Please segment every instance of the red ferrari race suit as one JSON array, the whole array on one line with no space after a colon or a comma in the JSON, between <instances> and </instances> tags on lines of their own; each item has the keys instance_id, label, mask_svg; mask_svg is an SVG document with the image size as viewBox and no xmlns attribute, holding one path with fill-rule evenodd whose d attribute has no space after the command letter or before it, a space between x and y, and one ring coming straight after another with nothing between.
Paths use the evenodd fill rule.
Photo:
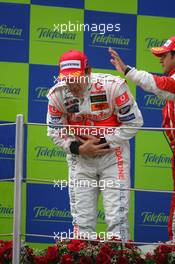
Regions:
<instances>
[{"instance_id":1,"label":"red ferrari race suit","mask_svg":"<svg viewBox=\"0 0 175 264\"><path fill-rule=\"evenodd\" d=\"M163 117L163 127L170 128L175 128L175 70L171 71L167 77L165 76L161 76L153 75L147 72L143 71L139 71L132 67L126 75L127 78L133 81L139 86L140 86L146 91L151 92L166 99L166 103L162 111ZM170 240L175 240L175 195L174 192L172 196L170 212L168 222L168 232ZM170 142L170 145L173 152L172 163L173 188L173 191L175 191L175 161L174 163L175 155L175 130L172 130L168 131L167 129L166 133L169 138Z\"/></svg>"},{"instance_id":2,"label":"red ferrari race suit","mask_svg":"<svg viewBox=\"0 0 175 264\"><path fill-rule=\"evenodd\" d=\"M138 128L142 126L143 122L142 116L134 99L130 92L125 80L115 76L103 74L91 74L89 83L84 94L83 98L75 98L64 83L57 83L54 87L50 89L48 96L49 101L48 106L47 123L49 124L48 131L48 136L51 137L56 145L62 147L68 155L68 160L71 161L72 153L77 156L77 161L75 165L75 171L74 176L77 184L70 184L75 187L75 204L70 198L71 210L75 211L74 220L78 225L80 237L83 233L87 237L94 238L96 228L97 208L97 202L100 189L103 196L103 203L105 211L105 218L110 234L124 240L128 240L130 236L129 231L128 215L129 207L129 191L125 189L130 188L130 152L129 141L137 132ZM92 157L79 155L77 147L79 144L78 137L88 133L101 138L103 142L106 141L114 151L101 156L97 155ZM53 125L59 125L55 128Z\"/></svg>"}]
</instances>

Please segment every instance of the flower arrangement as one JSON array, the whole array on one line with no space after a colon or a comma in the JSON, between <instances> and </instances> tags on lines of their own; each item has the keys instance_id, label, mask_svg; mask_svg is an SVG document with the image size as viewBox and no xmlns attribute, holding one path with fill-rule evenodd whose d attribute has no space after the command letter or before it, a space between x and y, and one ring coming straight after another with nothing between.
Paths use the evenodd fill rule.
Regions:
<instances>
[{"instance_id":1,"label":"flower arrangement","mask_svg":"<svg viewBox=\"0 0 175 264\"><path fill-rule=\"evenodd\" d=\"M175 246L164 244L159 245L152 253L143 254L141 250L130 241L127 243L121 243L121 241L113 238L113 240L108 242L95 241L75 240L70 240L58 241L57 245L50 246L46 249L42 250L35 250L26 245L22 245L21 250L21 263L24 264L79 264L91 264L95 263L100 264L112 264L110 263L122 264L175 264ZM12 241L4 241L0 240L0 264L12 264Z\"/></svg>"}]
</instances>

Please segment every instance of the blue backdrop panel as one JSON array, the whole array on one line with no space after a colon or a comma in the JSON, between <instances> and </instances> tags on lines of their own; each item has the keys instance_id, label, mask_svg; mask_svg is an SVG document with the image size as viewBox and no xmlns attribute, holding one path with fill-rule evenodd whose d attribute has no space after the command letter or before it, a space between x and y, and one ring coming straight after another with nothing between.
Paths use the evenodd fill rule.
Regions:
<instances>
[{"instance_id":1,"label":"blue backdrop panel","mask_svg":"<svg viewBox=\"0 0 175 264\"><path fill-rule=\"evenodd\" d=\"M175 3L175 1L171 0L138 0L138 14L144 15L157 16L170 17L174 17Z\"/></svg>"},{"instance_id":2,"label":"blue backdrop panel","mask_svg":"<svg viewBox=\"0 0 175 264\"><path fill-rule=\"evenodd\" d=\"M57 78L58 72L58 66L38 65L30 64L30 68L29 69L30 73L29 82L29 98L28 109L29 107L28 118L29 122L34 122L45 123L46 121L46 117L48 100L46 96L49 88L51 88L54 84L55 78Z\"/></svg>"},{"instance_id":3,"label":"blue backdrop panel","mask_svg":"<svg viewBox=\"0 0 175 264\"><path fill-rule=\"evenodd\" d=\"M0 179L9 178L13 178L14 176L14 167L15 149L15 125L11 126L1 126L0 131Z\"/></svg>"},{"instance_id":4,"label":"blue backdrop panel","mask_svg":"<svg viewBox=\"0 0 175 264\"><path fill-rule=\"evenodd\" d=\"M14 125L6 125L0 127L0 179L9 179L14 177L15 154L15 134L16 126ZM26 146L27 130L25 125L24 130L24 150L23 169L23 176L25 179L26 175ZM6 122L0 122L0 124L9 123L5 121Z\"/></svg>"},{"instance_id":5,"label":"blue backdrop panel","mask_svg":"<svg viewBox=\"0 0 175 264\"><path fill-rule=\"evenodd\" d=\"M70 0L48 0L50 1L46 0L31 0L31 3L34 4L44 5L51 6L69 7L78 8L84 8L84 0L78 0L74 1Z\"/></svg>"},{"instance_id":6,"label":"blue backdrop panel","mask_svg":"<svg viewBox=\"0 0 175 264\"><path fill-rule=\"evenodd\" d=\"M164 193L142 192L136 192L135 195L135 241L144 242L142 241L149 242L162 241L166 241L168 240L167 229L167 224L169 212L171 196L171 194Z\"/></svg>"},{"instance_id":7,"label":"blue backdrop panel","mask_svg":"<svg viewBox=\"0 0 175 264\"><path fill-rule=\"evenodd\" d=\"M147 127L161 127L162 123L162 111L161 113L162 108L165 104L165 100L161 98L160 98L155 95L151 93L148 93L144 91L139 87L137 89L137 94L136 98L139 108L141 111L143 116L144 122L144 126Z\"/></svg>"},{"instance_id":8,"label":"blue backdrop panel","mask_svg":"<svg viewBox=\"0 0 175 264\"><path fill-rule=\"evenodd\" d=\"M36 184L27 184L27 209L26 220L27 218L26 227L26 234L38 234L52 236L54 237L54 234L58 234L58 232L65 232L69 233L69 230L72 231L72 218L70 214L69 201L68 193L68 189L66 188L61 189L57 187L54 188L54 185ZM50 243L54 243L54 239L50 238L41 238L37 237L27 236L26 241L29 242Z\"/></svg>"},{"instance_id":9,"label":"blue backdrop panel","mask_svg":"<svg viewBox=\"0 0 175 264\"><path fill-rule=\"evenodd\" d=\"M1 61L22 62L28 62L29 58L29 18L30 12L29 5L12 4L8 4L0 3L0 55L0 59Z\"/></svg>"},{"instance_id":10,"label":"blue backdrop panel","mask_svg":"<svg viewBox=\"0 0 175 264\"><path fill-rule=\"evenodd\" d=\"M120 51L121 57L129 63L127 64L135 65L136 40L136 16L134 15L124 14L110 13L94 11L89 11L85 10L85 23L90 25L90 31L86 30L84 36L84 42L85 52L90 59L92 68L93 67L107 69L115 69L110 62L110 57L107 48L111 46ZM106 29L109 24L113 24L113 31L111 25L110 31ZM98 31L95 30L97 29L91 25L96 24ZM120 31L115 31L119 27ZM104 29L103 24L106 24ZM118 23L120 25L115 27Z\"/></svg>"}]
</instances>

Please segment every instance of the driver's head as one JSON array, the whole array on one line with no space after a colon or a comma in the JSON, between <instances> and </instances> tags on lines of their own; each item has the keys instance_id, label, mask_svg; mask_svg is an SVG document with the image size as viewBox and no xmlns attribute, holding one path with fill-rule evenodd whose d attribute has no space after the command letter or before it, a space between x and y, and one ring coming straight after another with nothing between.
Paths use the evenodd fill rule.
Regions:
<instances>
[{"instance_id":1,"label":"driver's head","mask_svg":"<svg viewBox=\"0 0 175 264\"><path fill-rule=\"evenodd\" d=\"M167 74L171 72L171 71L175 69L175 36L173 36L165 42L163 46L159 47L153 47L151 50L152 53L156 56L160 58L160 63L162 64L163 72Z\"/></svg>"},{"instance_id":2,"label":"driver's head","mask_svg":"<svg viewBox=\"0 0 175 264\"><path fill-rule=\"evenodd\" d=\"M59 64L60 70L59 75L59 79L64 80L67 84L70 90L75 96L79 97L83 96L83 93L85 89L89 82L89 78L91 70L90 66L88 64L88 59L86 55L82 52L78 50L70 50L66 52L60 57Z\"/></svg>"}]
</instances>

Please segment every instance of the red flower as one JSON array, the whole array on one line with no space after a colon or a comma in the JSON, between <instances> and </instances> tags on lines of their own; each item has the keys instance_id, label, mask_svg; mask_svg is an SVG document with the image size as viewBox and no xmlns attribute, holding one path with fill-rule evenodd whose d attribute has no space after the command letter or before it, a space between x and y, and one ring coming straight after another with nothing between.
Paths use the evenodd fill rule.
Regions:
<instances>
[{"instance_id":1,"label":"red flower","mask_svg":"<svg viewBox=\"0 0 175 264\"><path fill-rule=\"evenodd\" d=\"M1 248L0 249L0 258L3 257L4 253L5 253L5 249L3 247Z\"/></svg>"},{"instance_id":2,"label":"red flower","mask_svg":"<svg viewBox=\"0 0 175 264\"><path fill-rule=\"evenodd\" d=\"M62 254L61 263L62 264L73 264L74 262L73 256L69 254L64 254L63 256Z\"/></svg>"},{"instance_id":3,"label":"red flower","mask_svg":"<svg viewBox=\"0 0 175 264\"><path fill-rule=\"evenodd\" d=\"M172 252L172 247L168 245L161 245L157 248L156 252L157 251L160 253L168 253Z\"/></svg>"},{"instance_id":4,"label":"red flower","mask_svg":"<svg viewBox=\"0 0 175 264\"><path fill-rule=\"evenodd\" d=\"M82 249L86 247L86 242L79 240L71 240L70 244L67 245L67 247L70 251L74 252L78 252Z\"/></svg>"},{"instance_id":5,"label":"red flower","mask_svg":"<svg viewBox=\"0 0 175 264\"><path fill-rule=\"evenodd\" d=\"M97 247L93 248L93 242L88 242L81 240L65 240L65 242L61 241L58 245L46 248L44 256L33 256L33 250L26 245L23 249L23 257L31 263L36 264L47 264L51 263L70 264L74 264L75 262L81 264L93 264L95 260L92 256L80 256L78 260L78 255L84 255L84 254L77 254L81 249L85 249L85 255L86 255L86 246L88 251L90 245L91 250L95 250L92 255L96 254L96 250L100 250L96 258L96 264L110 264L113 256L115 255L117 259L115 264L128 264L131 262L137 264L144 264L145 262L149 262L157 264L166 264L168 260L169 254L175 252L175 246L168 244L164 244L157 247L154 251L154 253L147 253L142 259L141 252L138 247L128 243L120 245L120 240L114 238L118 243L117 247L113 245L115 243L107 243L101 244ZM11 262L12 256L12 241L4 241L0 240L0 264L7 263ZM71 251L71 254L66 254L67 249ZM76 259L73 258L75 254Z\"/></svg>"},{"instance_id":6,"label":"red flower","mask_svg":"<svg viewBox=\"0 0 175 264\"><path fill-rule=\"evenodd\" d=\"M87 242L85 240L77 239L72 239L71 242L73 244L82 244L87 245Z\"/></svg>"},{"instance_id":7,"label":"red flower","mask_svg":"<svg viewBox=\"0 0 175 264\"><path fill-rule=\"evenodd\" d=\"M58 247L56 246L52 246L54 247L48 247L46 255L47 259L47 260L51 262L52 261L57 261L58 259Z\"/></svg>"},{"instance_id":8,"label":"red flower","mask_svg":"<svg viewBox=\"0 0 175 264\"><path fill-rule=\"evenodd\" d=\"M8 260L12 260L12 254L11 252L8 256Z\"/></svg>"},{"instance_id":9,"label":"red flower","mask_svg":"<svg viewBox=\"0 0 175 264\"><path fill-rule=\"evenodd\" d=\"M127 250L115 250L114 253L114 255L121 256L125 255L126 253L127 255Z\"/></svg>"},{"instance_id":10,"label":"red flower","mask_svg":"<svg viewBox=\"0 0 175 264\"><path fill-rule=\"evenodd\" d=\"M1 241L0 244L1 248L0 246L0 261L4 261L8 260L6 261L12 260L12 241Z\"/></svg>"},{"instance_id":11,"label":"red flower","mask_svg":"<svg viewBox=\"0 0 175 264\"><path fill-rule=\"evenodd\" d=\"M117 264L129 264L129 262L127 258L123 256L119 256L117 260Z\"/></svg>"},{"instance_id":12,"label":"red flower","mask_svg":"<svg viewBox=\"0 0 175 264\"><path fill-rule=\"evenodd\" d=\"M149 260L154 260L154 255L152 253L148 252L147 254L146 252L146 258L144 259Z\"/></svg>"},{"instance_id":13,"label":"red flower","mask_svg":"<svg viewBox=\"0 0 175 264\"><path fill-rule=\"evenodd\" d=\"M135 241L129 240L128 239L128 243L125 243L125 247L131 249L135 247L134 242Z\"/></svg>"},{"instance_id":14,"label":"red flower","mask_svg":"<svg viewBox=\"0 0 175 264\"><path fill-rule=\"evenodd\" d=\"M47 258L44 256L34 256L34 264L47 264L48 262L47 263Z\"/></svg>"},{"instance_id":15,"label":"red flower","mask_svg":"<svg viewBox=\"0 0 175 264\"><path fill-rule=\"evenodd\" d=\"M105 255L112 256L114 254L112 249L110 248L108 244L106 244L100 249L100 253L107 254Z\"/></svg>"},{"instance_id":16,"label":"red flower","mask_svg":"<svg viewBox=\"0 0 175 264\"><path fill-rule=\"evenodd\" d=\"M167 262L167 256L164 254L162 253L157 256L155 258L157 264L166 264Z\"/></svg>"},{"instance_id":17,"label":"red flower","mask_svg":"<svg viewBox=\"0 0 175 264\"><path fill-rule=\"evenodd\" d=\"M106 264L110 264L111 263L110 258L107 254L103 253L99 253L96 258L96 263L99 264L103 264L101 263Z\"/></svg>"},{"instance_id":18,"label":"red flower","mask_svg":"<svg viewBox=\"0 0 175 264\"><path fill-rule=\"evenodd\" d=\"M82 256L81 258L80 256L79 264L93 264L93 261L91 257L87 256Z\"/></svg>"},{"instance_id":19,"label":"red flower","mask_svg":"<svg viewBox=\"0 0 175 264\"><path fill-rule=\"evenodd\" d=\"M145 260L140 257L137 257L135 261L136 261L136 264L144 264L145 262Z\"/></svg>"},{"instance_id":20,"label":"red flower","mask_svg":"<svg viewBox=\"0 0 175 264\"><path fill-rule=\"evenodd\" d=\"M12 249L13 243L12 241L6 241L4 245L5 250L7 250Z\"/></svg>"}]
</instances>

